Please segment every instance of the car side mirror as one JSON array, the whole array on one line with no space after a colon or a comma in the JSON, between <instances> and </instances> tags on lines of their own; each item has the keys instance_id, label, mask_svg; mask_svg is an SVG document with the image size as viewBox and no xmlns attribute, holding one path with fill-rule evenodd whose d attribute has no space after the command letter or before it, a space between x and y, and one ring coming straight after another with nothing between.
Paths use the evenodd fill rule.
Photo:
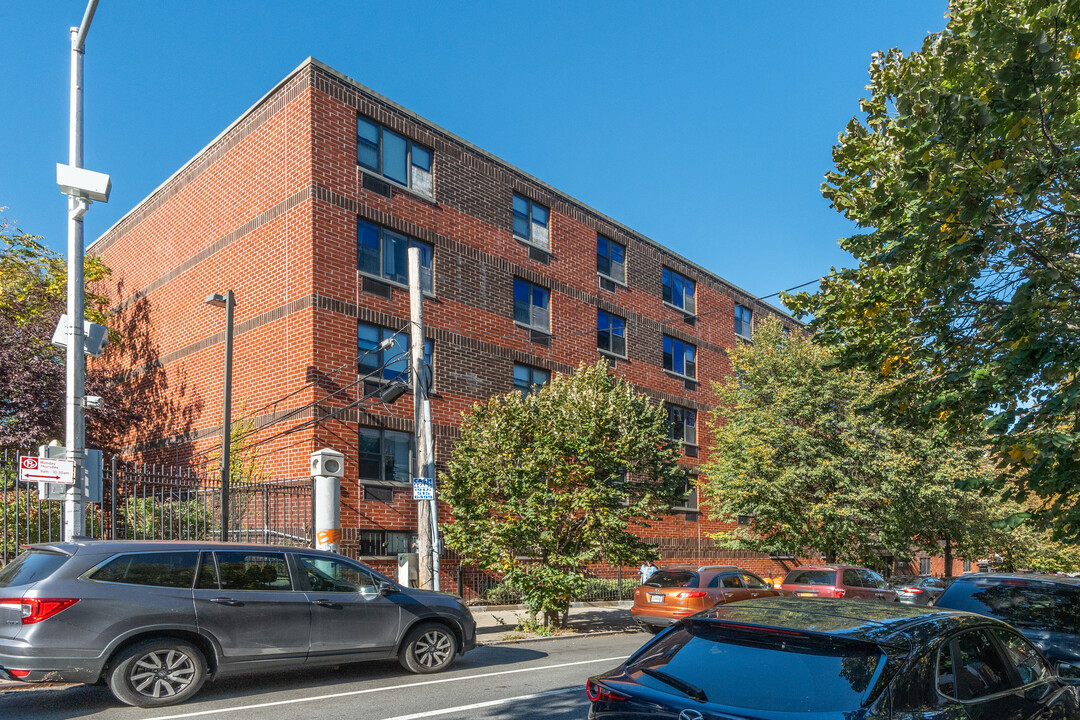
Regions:
<instances>
[{"instance_id":1,"label":"car side mirror","mask_svg":"<svg viewBox=\"0 0 1080 720\"><path fill-rule=\"evenodd\" d=\"M377 588L378 595L385 596L399 592L398 588L389 582L387 581L381 581Z\"/></svg>"},{"instance_id":2,"label":"car side mirror","mask_svg":"<svg viewBox=\"0 0 1080 720\"><path fill-rule=\"evenodd\" d=\"M1059 662L1056 669L1058 677L1062 682L1069 685L1080 686L1080 665L1067 662Z\"/></svg>"}]
</instances>

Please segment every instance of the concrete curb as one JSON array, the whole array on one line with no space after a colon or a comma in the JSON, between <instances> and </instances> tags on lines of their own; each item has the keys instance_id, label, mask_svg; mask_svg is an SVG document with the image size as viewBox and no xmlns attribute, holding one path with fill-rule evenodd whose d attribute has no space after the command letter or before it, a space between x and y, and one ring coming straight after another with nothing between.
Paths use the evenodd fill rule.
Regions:
<instances>
[{"instance_id":1,"label":"concrete curb","mask_svg":"<svg viewBox=\"0 0 1080 720\"><path fill-rule=\"evenodd\" d=\"M624 601L575 601L570 604L570 608L605 607L632 607L634 603L631 599ZM475 606L466 606L472 613L505 611L512 612L523 611L529 608L525 605L504 605L484 606L479 605Z\"/></svg>"},{"instance_id":2,"label":"concrete curb","mask_svg":"<svg viewBox=\"0 0 1080 720\"><path fill-rule=\"evenodd\" d=\"M597 637L641 633L645 632L636 628L632 629L590 632L572 633L553 636L547 636L531 635L520 638L505 640L500 640L477 642L477 647L484 646L492 646L523 643L528 642Z\"/></svg>"}]
</instances>

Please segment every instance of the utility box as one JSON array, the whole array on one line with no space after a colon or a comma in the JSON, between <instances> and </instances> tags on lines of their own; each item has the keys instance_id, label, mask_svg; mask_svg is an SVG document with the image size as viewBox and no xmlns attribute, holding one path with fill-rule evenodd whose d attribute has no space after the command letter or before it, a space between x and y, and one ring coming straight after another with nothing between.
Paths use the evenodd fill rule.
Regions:
<instances>
[{"instance_id":1,"label":"utility box","mask_svg":"<svg viewBox=\"0 0 1080 720\"><path fill-rule=\"evenodd\" d=\"M398 570L397 579L398 583L404 586L413 588L418 587L418 553L398 553Z\"/></svg>"}]
</instances>

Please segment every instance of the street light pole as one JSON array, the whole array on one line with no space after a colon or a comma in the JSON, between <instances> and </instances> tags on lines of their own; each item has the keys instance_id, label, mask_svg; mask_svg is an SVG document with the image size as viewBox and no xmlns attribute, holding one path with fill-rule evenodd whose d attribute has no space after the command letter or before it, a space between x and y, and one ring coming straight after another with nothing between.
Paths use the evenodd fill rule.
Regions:
<instances>
[{"instance_id":1,"label":"street light pole","mask_svg":"<svg viewBox=\"0 0 1080 720\"><path fill-rule=\"evenodd\" d=\"M410 313L411 317L410 338L411 371L414 396L414 411L417 458L417 471L420 477L430 479L434 488L434 454L430 395L431 371L425 360L424 344L423 298L420 277L420 249L411 246L408 250L408 275L410 294ZM429 500L420 500L418 506L418 564L420 587L424 589L440 590L440 573L437 501L434 496Z\"/></svg>"},{"instance_id":2,"label":"street light pole","mask_svg":"<svg viewBox=\"0 0 1080 720\"><path fill-rule=\"evenodd\" d=\"M234 315L235 300L233 291L229 289L225 295L213 294L206 298L205 303L226 309L226 327L224 373L224 385L220 482L221 526L221 542L228 542L229 536L230 455L231 447L231 405Z\"/></svg>"},{"instance_id":3,"label":"street light pole","mask_svg":"<svg viewBox=\"0 0 1080 720\"><path fill-rule=\"evenodd\" d=\"M84 333L84 255L82 218L87 206L86 200L73 194L68 194L68 236L66 366L65 440L67 457L75 463L75 484L69 491L64 506L64 537L68 542L75 536L84 534L86 526L82 476L85 465L85 416L84 412L85 378ZM82 122L83 118L83 60L85 39L99 0L89 0L80 26L71 28L69 131L69 166L82 168L83 156Z\"/></svg>"}]
</instances>

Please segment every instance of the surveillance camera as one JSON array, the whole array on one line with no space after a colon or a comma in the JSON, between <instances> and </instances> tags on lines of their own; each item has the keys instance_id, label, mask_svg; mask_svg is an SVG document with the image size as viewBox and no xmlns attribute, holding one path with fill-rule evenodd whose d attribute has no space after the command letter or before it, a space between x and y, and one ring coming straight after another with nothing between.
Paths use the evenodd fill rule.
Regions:
<instances>
[{"instance_id":1,"label":"surveillance camera","mask_svg":"<svg viewBox=\"0 0 1080 720\"><path fill-rule=\"evenodd\" d=\"M101 409L103 406L103 399L99 396L85 396L84 401L84 407L91 409Z\"/></svg>"}]
</instances>

